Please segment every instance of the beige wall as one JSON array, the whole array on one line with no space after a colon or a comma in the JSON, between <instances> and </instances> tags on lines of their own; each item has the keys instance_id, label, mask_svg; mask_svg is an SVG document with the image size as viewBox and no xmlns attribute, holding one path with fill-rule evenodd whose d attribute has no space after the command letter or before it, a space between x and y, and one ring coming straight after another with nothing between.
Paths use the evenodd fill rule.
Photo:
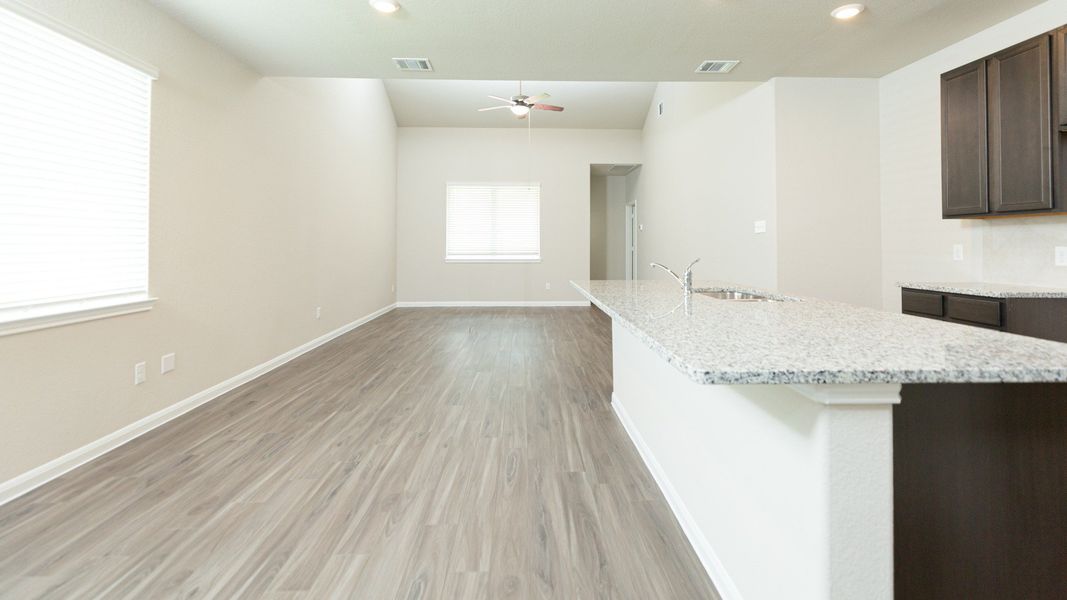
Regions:
<instances>
[{"instance_id":1,"label":"beige wall","mask_svg":"<svg viewBox=\"0 0 1067 600\"><path fill-rule=\"evenodd\" d=\"M663 278L667 275L650 270L649 261L657 261L679 270L698 256L703 260L694 270L696 279L719 280L770 288L777 284L776 211L775 202L774 83L661 83L657 88L643 132L643 164L638 184L638 221L645 229L636 233L639 261L635 269L635 279ZM753 221L768 220L769 234L753 235ZM663 102L665 114L657 116L657 104Z\"/></svg>"},{"instance_id":2,"label":"beige wall","mask_svg":"<svg viewBox=\"0 0 1067 600\"><path fill-rule=\"evenodd\" d=\"M694 269L696 278L745 284L871 306L879 305L880 268L878 161L878 82L859 79L789 79L759 83L659 84L644 131L644 162L638 182L638 220L645 228L638 235L637 278L665 277L649 271L648 261L658 261L679 269L696 257L703 259ZM766 221L767 233L755 233L755 221ZM658 116L657 103L664 102L664 115Z\"/></svg>"},{"instance_id":3,"label":"beige wall","mask_svg":"<svg viewBox=\"0 0 1067 600\"><path fill-rule=\"evenodd\" d=\"M590 188L590 263L589 278L595 280L607 279L607 176L591 175Z\"/></svg>"},{"instance_id":4,"label":"beige wall","mask_svg":"<svg viewBox=\"0 0 1067 600\"><path fill-rule=\"evenodd\" d=\"M607 183L605 225L605 279L620 280L625 279L625 231L627 192L627 180L625 176L608 176Z\"/></svg>"},{"instance_id":5,"label":"beige wall","mask_svg":"<svg viewBox=\"0 0 1067 600\"><path fill-rule=\"evenodd\" d=\"M784 293L823 298L872 307L881 306L881 246L880 237L878 80L871 79L780 78L775 80L778 249L778 289Z\"/></svg>"},{"instance_id":6,"label":"beige wall","mask_svg":"<svg viewBox=\"0 0 1067 600\"><path fill-rule=\"evenodd\" d=\"M1054 266L1054 246L1067 244L1067 217L1046 217L995 221L941 220L940 139L940 74L1059 26L1067 23L1067 0L1051 0L888 75L880 79L881 135L882 272L883 307L899 311L901 297L896 284L903 280L934 281L987 281L1037 285L1067 286L1067 268ZM952 257L953 244L964 245L964 261L954 261Z\"/></svg>"},{"instance_id":7,"label":"beige wall","mask_svg":"<svg viewBox=\"0 0 1067 600\"><path fill-rule=\"evenodd\" d=\"M527 131L518 129L402 128L398 129L398 301L405 302L539 302L580 301L580 296L569 287L568 280L588 278L590 271L590 164L640 163L640 130L533 130L532 149L527 144ZM541 182L541 226L542 262L529 264L470 264L444 263L445 184L449 181L509 182L532 181Z\"/></svg>"},{"instance_id":8,"label":"beige wall","mask_svg":"<svg viewBox=\"0 0 1067 600\"><path fill-rule=\"evenodd\" d=\"M395 123L381 81L264 79L144 2L131 0L40 0L29 3L65 23L158 67L161 75L154 88L152 157L150 289L160 299L153 311L0 338L0 481L8 480L393 302L392 286L395 272ZM160 356L177 352L177 371L159 375ZM147 361L148 383L132 386L133 364ZM322 320L315 320L315 306L322 306Z\"/></svg>"}]
</instances>

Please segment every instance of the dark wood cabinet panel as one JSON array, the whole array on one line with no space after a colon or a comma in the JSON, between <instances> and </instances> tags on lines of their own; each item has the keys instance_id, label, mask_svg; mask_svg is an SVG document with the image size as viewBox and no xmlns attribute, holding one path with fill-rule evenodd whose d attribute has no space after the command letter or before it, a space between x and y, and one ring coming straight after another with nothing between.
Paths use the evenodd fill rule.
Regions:
<instances>
[{"instance_id":1,"label":"dark wood cabinet panel","mask_svg":"<svg viewBox=\"0 0 1067 600\"><path fill-rule=\"evenodd\" d=\"M902 308L905 313L925 316L940 317L944 316L944 295L934 292L902 290Z\"/></svg>"},{"instance_id":2,"label":"dark wood cabinet panel","mask_svg":"<svg viewBox=\"0 0 1067 600\"><path fill-rule=\"evenodd\" d=\"M1051 87L1052 99L1052 153L1053 201L1061 211L1067 198L1067 27L1056 30L1052 35L1051 62L1052 83Z\"/></svg>"},{"instance_id":3,"label":"dark wood cabinet panel","mask_svg":"<svg viewBox=\"0 0 1067 600\"><path fill-rule=\"evenodd\" d=\"M944 216L974 215L988 212L987 101L986 63L984 59L943 74L941 78L942 144L942 187Z\"/></svg>"},{"instance_id":4,"label":"dark wood cabinet panel","mask_svg":"<svg viewBox=\"0 0 1067 600\"><path fill-rule=\"evenodd\" d=\"M1067 596L1067 384L909 384L902 386L902 402L893 411L894 477L895 598L911 600L962 600L1057 599Z\"/></svg>"},{"instance_id":5,"label":"dark wood cabinet panel","mask_svg":"<svg viewBox=\"0 0 1067 600\"><path fill-rule=\"evenodd\" d=\"M987 62L988 109L989 203L994 213L1052 209L1051 103L1050 35L1043 35L993 55Z\"/></svg>"},{"instance_id":6,"label":"dark wood cabinet panel","mask_svg":"<svg viewBox=\"0 0 1067 600\"><path fill-rule=\"evenodd\" d=\"M951 320L992 327L1000 327L1002 323L1002 303L995 299L984 299L959 296L949 296L946 301L946 316Z\"/></svg>"}]
</instances>

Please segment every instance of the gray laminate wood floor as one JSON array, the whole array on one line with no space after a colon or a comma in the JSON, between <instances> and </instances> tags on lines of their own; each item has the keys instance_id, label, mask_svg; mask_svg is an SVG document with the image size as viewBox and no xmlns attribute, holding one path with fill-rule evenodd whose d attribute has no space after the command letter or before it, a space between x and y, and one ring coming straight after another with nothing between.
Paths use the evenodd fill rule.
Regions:
<instances>
[{"instance_id":1,"label":"gray laminate wood floor","mask_svg":"<svg viewBox=\"0 0 1067 600\"><path fill-rule=\"evenodd\" d=\"M378 319L201 408L194 411L25 496L0 508L0 596L7 598L316 598L415 599L595 598L672 599L718 598L664 501L611 410L610 322L594 308L552 309L400 309Z\"/></svg>"}]
</instances>

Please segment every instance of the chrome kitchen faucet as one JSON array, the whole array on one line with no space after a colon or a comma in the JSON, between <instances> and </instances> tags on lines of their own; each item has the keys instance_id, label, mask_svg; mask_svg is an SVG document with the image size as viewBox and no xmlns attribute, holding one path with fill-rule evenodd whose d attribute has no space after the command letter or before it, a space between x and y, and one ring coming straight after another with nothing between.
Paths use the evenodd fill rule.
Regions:
<instances>
[{"instance_id":1,"label":"chrome kitchen faucet","mask_svg":"<svg viewBox=\"0 0 1067 600\"><path fill-rule=\"evenodd\" d=\"M697 258L689 264L684 272L683 276L680 277L669 268L662 264L654 262L650 263L650 267L657 267L663 269L675 279L682 287L686 296L690 296L693 292L692 281L692 267L701 260Z\"/></svg>"}]
</instances>

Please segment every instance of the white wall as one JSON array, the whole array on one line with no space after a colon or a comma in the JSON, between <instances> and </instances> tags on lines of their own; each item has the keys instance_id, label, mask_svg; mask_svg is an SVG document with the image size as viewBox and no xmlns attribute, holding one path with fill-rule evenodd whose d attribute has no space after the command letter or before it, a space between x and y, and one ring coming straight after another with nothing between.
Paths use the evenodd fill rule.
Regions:
<instances>
[{"instance_id":1,"label":"white wall","mask_svg":"<svg viewBox=\"0 0 1067 600\"><path fill-rule=\"evenodd\" d=\"M531 149L527 143L527 131L514 129L402 128L398 129L398 300L402 302L532 302L581 301L580 297L567 282L590 277L590 164L640 163L640 132L635 130L533 130ZM536 181L541 183L541 263L528 264L472 264L444 262L445 184L449 181Z\"/></svg>"},{"instance_id":2,"label":"white wall","mask_svg":"<svg viewBox=\"0 0 1067 600\"><path fill-rule=\"evenodd\" d=\"M783 293L818 297L872 307L880 307L881 264L879 176L879 132L878 81L873 79L780 78L775 80L777 201L778 287Z\"/></svg>"},{"instance_id":3,"label":"white wall","mask_svg":"<svg viewBox=\"0 0 1067 600\"><path fill-rule=\"evenodd\" d=\"M650 261L662 262L678 270L699 256L703 261L694 269L696 279L714 279L767 288L777 286L777 246L776 241L774 83L661 83L657 88L643 132L643 164L638 182L638 220L645 229L636 233L640 260L635 269L635 279L666 277L647 266ZM768 220L769 235L753 235L754 220ZM657 116L657 104L663 102L665 114Z\"/></svg>"},{"instance_id":4,"label":"white wall","mask_svg":"<svg viewBox=\"0 0 1067 600\"><path fill-rule=\"evenodd\" d=\"M1067 286L1067 269L1053 266L1053 246L1067 244L1067 217L1043 217L985 221L941 220L940 139L940 74L1067 23L1067 0L1051 0L888 75L880 79L882 243L882 294L884 308L899 311L900 295L896 283L903 280L950 281L988 281L1037 285ZM963 244L965 260L952 261L952 245Z\"/></svg>"},{"instance_id":5,"label":"white wall","mask_svg":"<svg viewBox=\"0 0 1067 600\"><path fill-rule=\"evenodd\" d=\"M625 176L607 176L605 253L606 261L606 278L614 280L625 279L625 233L627 190L627 180Z\"/></svg>"},{"instance_id":6,"label":"white wall","mask_svg":"<svg viewBox=\"0 0 1067 600\"><path fill-rule=\"evenodd\" d=\"M860 79L788 79L761 83L659 84L644 131L644 160L638 186L639 220L646 228L637 234L639 253L638 278L663 277L648 270L649 260L681 268L696 256L703 260L694 270L697 279L718 280L872 306L880 305L880 257L877 81ZM755 234L754 221L767 221L767 233ZM664 115L656 116L658 102L664 102Z\"/></svg>"},{"instance_id":7,"label":"white wall","mask_svg":"<svg viewBox=\"0 0 1067 600\"><path fill-rule=\"evenodd\" d=\"M590 266L589 279L598 280L608 279L607 272L607 176L597 175L592 175L590 183Z\"/></svg>"},{"instance_id":8,"label":"white wall","mask_svg":"<svg viewBox=\"0 0 1067 600\"><path fill-rule=\"evenodd\" d=\"M0 482L30 470L393 302L392 286L395 269L395 122L381 81L265 79L143 1L126 0L36 0L29 4L65 23L160 68L160 77L154 86L151 176L150 289L160 300L152 311L0 338ZM177 370L164 376L157 374L161 354L177 352ZM132 386L133 364L147 361L148 383ZM322 320L313 317L316 305L323 308Z\"/></svg>"}]
</instances>

